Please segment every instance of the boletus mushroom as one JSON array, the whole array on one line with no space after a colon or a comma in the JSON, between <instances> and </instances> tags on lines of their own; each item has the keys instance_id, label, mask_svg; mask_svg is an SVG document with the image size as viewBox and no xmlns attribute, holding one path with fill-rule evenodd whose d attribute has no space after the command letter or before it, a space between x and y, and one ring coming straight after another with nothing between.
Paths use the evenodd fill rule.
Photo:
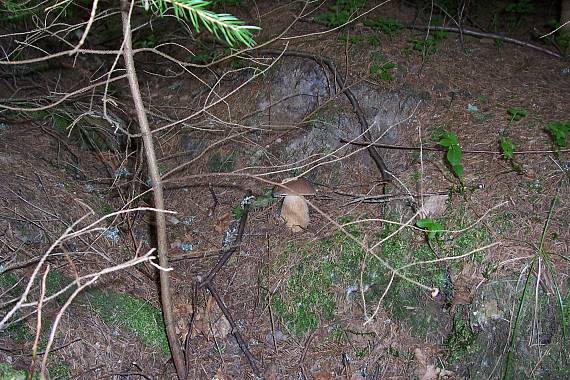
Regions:
<instances>
[{"instance_id":1,"label":"boletus mushroom","mask_svg":"<svg viewBox=\"0 0 570 380\"><path fill-rule=\"evenodd\" d=\"M309 208L305 196L312 196L316 194L316 190L310 182L302 177L297 179L285 179L280 185L276 185L273 190L273 197L284 197L280 215L286 222L287 226L291 228L293 232L300 232L307 228L310 220L309 215Z\"/></svg>"}]
</instances>

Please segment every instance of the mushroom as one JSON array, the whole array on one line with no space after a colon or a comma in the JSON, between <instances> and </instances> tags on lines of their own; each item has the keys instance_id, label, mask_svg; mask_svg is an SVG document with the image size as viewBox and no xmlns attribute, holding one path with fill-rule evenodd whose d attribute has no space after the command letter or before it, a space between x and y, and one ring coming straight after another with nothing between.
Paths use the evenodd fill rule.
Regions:
<instances>
[{"instance_id":1,"label":"mushroom","mask_svg":"<svg viewBox=\"0 0 570 380\"><path fill-rule=\"evenodd\" d=\"M309 217L309 210L305 196L312 196L316 194L316 190L310 182L303 178L296 179L285 179L280 185L276 185L273 190L273 197L284 197L281 209L281 216L292 230L294 232L299 232L307 228L310 220Z\"/></svg>"}]
</instances>

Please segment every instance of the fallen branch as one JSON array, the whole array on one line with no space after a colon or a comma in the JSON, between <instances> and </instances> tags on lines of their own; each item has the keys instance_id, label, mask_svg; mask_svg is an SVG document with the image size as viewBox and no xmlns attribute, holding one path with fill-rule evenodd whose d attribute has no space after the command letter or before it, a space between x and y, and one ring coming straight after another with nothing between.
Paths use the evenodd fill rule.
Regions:
<instances>
[{"instance_id":1,"label":"fallen branch","mask_svg":"<svg viewBox=\"0 0 570 380\"><path fill-rule=\"evenodd\" d=\"M257 378L261 378L261 373L256 363L254 358L247 345L240 333L238 327L233 319L229 310L226 306L216 290L214 286L210 281L204 285L206 288L214 298L228 321L232 329L232 334L236 340L240 348L244 353L249 362L252 369Z\"/></svg>"},{"instance_id":2,"label":"fallen branch","mask_svg":"<svg viewBox=\"0 0 570 380\"><path fill-rule=\"evenodd\" d=\"M249 203L244 201L252 197L252 192L248 190L242 202L244 203L243 208L244 211L241 217L236 237L234 242L231 246L221 249L220 253L222 256L218 261L215 267L207 274L205 278L200 281L198 288L203 288L215 278L219 271L241 245L242 240L249 211Z\"/></svg>"},{"instance_id":3,"label":"fallen branch","mask_svg":"<svg viewBox=\"0 0 570 380\"><path fill-rule=\"evenodd\" d=\"M247 344L241 335L237 326L228 308L227 308L213 284L213 281L223 266L241 245L242 240L249 211L249 201L252 196L252 192L248 190L242 202L244 212L241 217L236 237L234 243L229 247L225 247L220 250L221 257L214 268L212 268L206 277L197 284L196 289L202 288L206 288L214 298L228 321L232 329L232 334L236 340L240 348L248 360L253 371L258 378L261 378L261 372L257 366L256 361L249 349ZM189 339L188 337L185 345L186 347L186 357L188 357ZM194 319L192 315L188 336L189 337ZM196 297L197 296L193 296L193 304Z\"/></svg>"},{"instance_id":4,"label":"fallen branch","mask_svg":"<svg viewBox=\"0 0 570 380\"><path fill-rule=\"evenodd\" d=\"M462 34L469 35L482 38L487 38L504 41L505 42L525 47L530 48L560 59L564 58L563 56L557 53L545 48L523 41L513 38L499 35L494 33L480 32L472 30L466 29L461 29L453 27L433 26L418 26L408 25L405 27L409 29L426 30L434 30L443 31Z\"/></svg>"},{"instance_id":5,"label":"fallen branch","mask_svg":"<svg viewBox=\"0 0 570 380\"><path fill-rule=\"evenodd\" d=\"M380 148L397 150L420 151L420 150L427 151L438 151L445 152L448 150L443 147L421 147L402 146L386 144L373 143L365 142L351 141L344 139L340 139L341 143L359 146L374 146ZM546 154L557 153L570 152L570 149L563 149L558 151L550 150L537 150L515 151L511 154L519 155L526 154ZM499 151L489 150L462 150L462 153L467 154L483 154L502 155L503 153Z\"/></svg>"}]
</instances>

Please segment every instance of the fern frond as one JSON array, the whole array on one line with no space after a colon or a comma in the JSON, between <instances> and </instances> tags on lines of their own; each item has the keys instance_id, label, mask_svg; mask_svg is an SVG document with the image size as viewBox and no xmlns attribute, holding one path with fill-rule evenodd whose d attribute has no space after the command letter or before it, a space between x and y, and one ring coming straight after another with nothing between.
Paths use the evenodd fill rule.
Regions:
<instances>
[{"instance_id":1,"label":"fern frond","mask_svg":"<svg viewBox=\"0 0 570 380\"><path fill-rule=\"evenodd\" d=\"M211 2L203 0L150 0L150 5L154 11L163 15L171 4L175 17L182 19L189 20L198 33L201 25L210 33L219 39L223 39L227 44L234 47L238 42L250 48L255 45L251 32L253 30L258 30L261 28L254 26L244 25L244 22L230 14L223 13L219 14L205 9Z\"/></svg>"}]
</instances>

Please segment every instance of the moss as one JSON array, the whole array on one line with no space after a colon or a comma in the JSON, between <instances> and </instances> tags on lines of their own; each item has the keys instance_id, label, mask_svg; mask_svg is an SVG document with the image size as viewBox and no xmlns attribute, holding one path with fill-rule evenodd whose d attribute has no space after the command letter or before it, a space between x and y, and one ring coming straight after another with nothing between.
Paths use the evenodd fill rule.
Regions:
<instances>
[{"instance_id":1,"label":"moss","mask_svg":"<svg viewBox=\"0 0 570 380\"><path fill-rule=\"evenodd\" d=\"M62 361L58 361L49 365L48 369L50 377L50 379L70 379L71 375L71 373L70 368L68 364Z\"/></svg>"},{"instance_id":2,"label":"moss","mask_svg":"<svg viewBox=\"0 0 570 380\"><path fill-rule=\"evenodd\" d=\"M28 378L27 373L26 371L13 369L10 365L4 363L0 363L0 380L25 380Z\"/></svg>"},{"instance_id":3,"label":"moss","mask_svg":"<svg viewBox=\"0 0 570 380\"><path fill-rule=\"evenodd\" d=\"M470 326L468 322L463 317L461 312L457 312L453 321L453 326L451 332L445 340L444 345L448 351L448 359L449 363L454 363L460 360L467 355L473 354L475 351L475 342L478 335Z\"/></svg>"},{"instance_id":4,"label":"moss","mask_svg":"<svg viewBox=\"0 0 570 380\"><path fill-rule=\"evenodd\" d=\"M7 327L5 331L5 336L9 339L18 344L22 344L28 341L33 337L30 329L24 321L20 321ZM4 294L5 300L19 296L22 290L20 286L16 286L18 279L13 273L2 273L0 276L0 294Z\"/></svg>"},{"instance_id":5,"label":"moss","mask_svg":"<svg viewBox=\"0 0 570 380\"><path fill-rule=\"evenodd\" d=\"M144 343L151 346L159 349L165 354L169 353L168 341L166 335L163 319L160 310L143 300L128 295L122 294L110 290L94 289L87 292L87 298L94 309L101 318L109 325L115 325L133 333Z\"/></svg>"},{"instance_id":6,"label":"moss","mask_svg":"<svg viewBox=\"0 0 570 380\"><path fill-rule=\"evenodd\" d=\"M114 209L108 202L102 201L100 205L100 210L103 215L108 215L116 211Z\"/></svg>"},{"instance_id":7,"label":"moss","mask_svg":"<svg viewBox=\"0 0 570 380\"><path fill-rule=\"evenodd\" d=\"M334 319L338 300L344 298L359 300L357 296L362 261L366 256L366 263L362 278L365 290L365 298L369 306L378 301L390 281L391 273L375 258L366 255L360 245L341 232L337 232L332 236L317 243L301 247L289 246L277 267L281 267L295 261L288 274L288 279L273 297L273 308L292 332L300 336L317 328L322 320L330 321ZM414 260L426 260L434 257L426 244L414 251L410 246L410 232L403 232L383 243L380 252L381 257L396 269ZM424 291L406 281L396 278L392 284L386 300L391 307L394 316L400 319L411 319L411 312L425 297ZM443 286L445 271L434 264L406 269L405 274L419 281L438 286ZM363 225L348 225L344 228L358 239L362 236ZM395 227L390 225L376 238L381 239L394 231ZM420 318L413 325L424 325L424 313L416 313L415 317ZM432 329L438 323L434 316L429 322ZM348 223L350 219L340 219L341 224ZM426 327L417 330L426 332Z\"/></svg>"}]
</instances>

